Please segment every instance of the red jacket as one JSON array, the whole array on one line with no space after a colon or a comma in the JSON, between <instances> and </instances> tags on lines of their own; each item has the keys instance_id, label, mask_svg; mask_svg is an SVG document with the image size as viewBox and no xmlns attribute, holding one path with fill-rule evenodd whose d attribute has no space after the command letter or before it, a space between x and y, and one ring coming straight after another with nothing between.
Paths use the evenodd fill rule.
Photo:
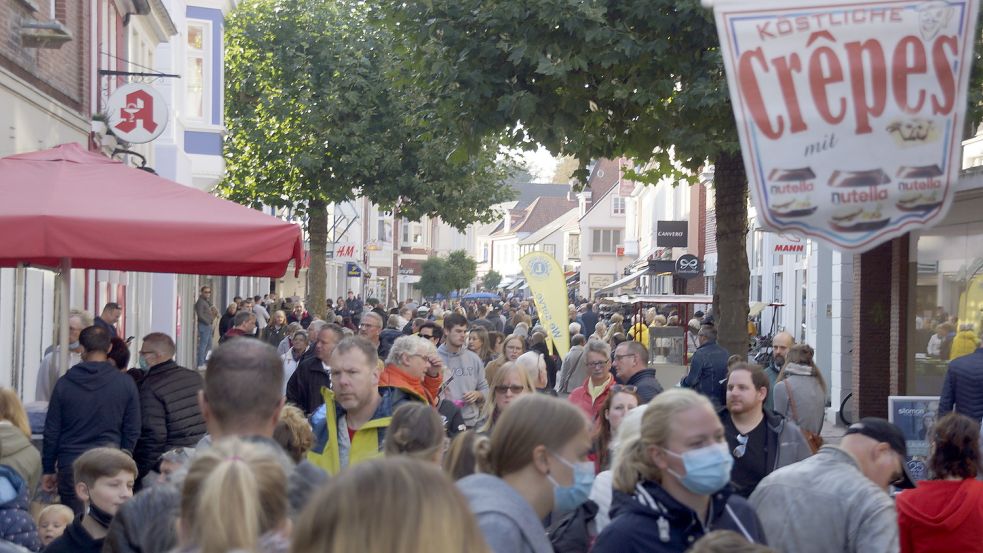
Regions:
<instances>
[{"instance_id":1,"label":"red jacket","mask_svg":"<svg viewBox=\"0 0 983 553\"><path fill-rule=\"evenodd\" d=\"M572 391L567 399L580 408L589 416L591 421L596 421L611 389L615 382L613 377L609 378L608 383L602 393L592 402L588 388L590 381L589 375L587 379L583 384Z\"/></svg>"},{"instance_id":2,"label":"red jacket","mask_svg":"<svg viewBox=\"0 0 983 553\"><path fill-rule=\"evenodd\" d=\"M957 481L932 480L918 482L918 488L902 492L896 499L899 521L901 553L946 551L964 553L983 552L983 483L974 479Z\"/></svg>"}]
</instances>

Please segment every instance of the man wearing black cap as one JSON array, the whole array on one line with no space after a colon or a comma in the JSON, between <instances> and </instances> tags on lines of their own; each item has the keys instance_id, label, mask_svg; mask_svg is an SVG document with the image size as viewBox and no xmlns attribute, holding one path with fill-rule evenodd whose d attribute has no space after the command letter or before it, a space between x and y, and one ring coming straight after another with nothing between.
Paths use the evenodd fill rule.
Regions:
<instances>
[{"instance_id":1,"label":"man wearing black cap","mask_svg":"<svg viewBox=\"0 0 983 553\"><path fill-rule=\"evenodd\" d=\"M914 488L906 467L906 444L900 429L886 420L878 418L865 418L848 429L839 446L824 446L812 457L773 472L762 480L749 500L759 516L770 546L779 551L802 553L825 553L896 552L900 550L897 517L893 501L887 493L890 485L899 488Z\"/></svg>"}]
</instances>

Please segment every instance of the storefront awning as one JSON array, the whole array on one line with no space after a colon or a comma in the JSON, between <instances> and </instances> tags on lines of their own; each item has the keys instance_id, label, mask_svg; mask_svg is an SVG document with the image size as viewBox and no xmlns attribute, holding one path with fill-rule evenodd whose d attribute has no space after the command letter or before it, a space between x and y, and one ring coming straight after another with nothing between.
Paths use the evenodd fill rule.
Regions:
<instances>
[{"instance_id":1,"label":"storefront awning","mask_svg":"<svg viewBox=\"0 0 983 553\"><path fill-rule=\"evenodd\" d=\"M513 291L519 289L525 285L525 278L519 278L514 282L504 289L508 291Z\"/></svg>"},{"instance_id":2,"label":"storefront awning","mask_svg":"<svg viewBox=\"0 0 983 553\"><path fill-rule=\"evenodd\" d=\"M645 267L615 282L598 290L595 294L601 294L615 291L617 289L633 283L648 272L648 267Z\"/></svg>"}]
</instances>

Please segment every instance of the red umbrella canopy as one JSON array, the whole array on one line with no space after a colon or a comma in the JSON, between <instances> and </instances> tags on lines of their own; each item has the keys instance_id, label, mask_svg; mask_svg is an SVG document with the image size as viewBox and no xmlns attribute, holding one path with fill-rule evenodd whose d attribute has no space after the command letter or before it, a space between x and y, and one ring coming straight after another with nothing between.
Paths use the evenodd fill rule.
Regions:
<instances>
[{"instance_id":1,"label":"red umbrella canopy","mask_svg":"<svg viewBox=\"0 0 983 553\"><path fill-rule=\"evenodd\" d=\"M15 266L20 263L57 267L61 259L68 258L74 268L170 273L282 277L291 258L299 270L303 253L300 230L298 226L85 150L79 144L69 143L48 150L0 158L0 266Z\"/></svg>"}]
</instances>

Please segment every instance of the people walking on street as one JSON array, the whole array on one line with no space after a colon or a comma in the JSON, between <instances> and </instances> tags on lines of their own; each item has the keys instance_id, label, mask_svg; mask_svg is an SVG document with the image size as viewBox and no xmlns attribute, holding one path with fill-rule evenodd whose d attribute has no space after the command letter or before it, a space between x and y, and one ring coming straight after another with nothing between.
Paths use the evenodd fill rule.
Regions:
<instances>
[{"instance_id":1,"label":"people walking on street","mask_svg":"<svg viewBox=\"0 0 983 553\"><path fill-rule=\"evenodd\" d=\"M288 532L289 525L288 476L281 460L282 454L275 445L261 442L251 442L234 437L217 441L208 449L198 454L190 467L182 488L180 506L180 542L179 553L222 551L247 551L265 553L287 553L289 549Z\"/></svg>"},{"instance_id":2,"label":"people walking on street","mask_svg":"<svg viewBox=\"0 0 983 553\"><path fill-rule=\"evenodd\" d=\"M236 315L239 311L239 307L238 303L234 302L229 304L225 311L220 318L219 323L219 338L223 337L234 325L234 320Z\"/></svg>"},{"instance_id":3,"label":"people walking on street","mask_svg":"<svg viewBox=\"0 0 983 553\"><path fill-rule=\"evenodd\" d=\"M614 363L618 380L623 384L635 387L641 403L647 403L663 391L662 386L656 378L656 373L655 369L647 367L648 351L642 344L632 341L624 341L615 348Z\"/></svg>"},{"instance_id":4,"label":"people walking on street","mask_svg":"<svg viewBox=\"0 0 983 553\"><path fill-rule=\"evenodd\" d=\"M206 432L205 422L198 403L198 395L203 386L203 379L199 373L180 366L174 360L176 347L171 337L163 333L151 333L143 338L140 351L141 365L149 367L139 386L141 417L141 435L132 454L138 469L138 482L154 470L160 471L158 465L162 454L176 447L194 447Z\"/></svg>"},{"instance_id":5,"label":"people walking on street","mask_svg":"<svg viewBox=\"0 0 983 553\"><path fill-rule=\"evenodd\" d=\"M37 529L42 549L47 547L52 542L63 535L68 526L71 525L75 517L73 511L69 508L63 505L57 504L50 504L42 509L38 515Z\"/></svg>"},{"instance_id":6,"label":"people walking on street","mask_svg":"<svg viewBox=\"0 0 983 553\"><path fill-rule=\"evenodd\" d=\"M597 535L610 523L611 508L617 494L619 504L629 500L632 496L613 490L613 474L610 462L608 468L598 472L592 487L589 498L598 507L594 522ZM642 417L647 406L642 405L624 413L620 420L616 422L617 430L612 431L612 439L607 443L608 452L607 457L611 459L623 454L621 444L630 443L638 439L640 434ZM598 454L598 438L594 439L594 453ZM609 397L609 400L624 394L615 394Z\"/></svg>"},{"instance_id":7,"label":"people walking on street","mask_svg":"<svg viewBox=\"0 0 983 553\"><path fill-rule=\"evenodd\" d=\"M493 360L493 354L489 342L489 336L488 331L484 327L476 326L471 328L468 334L467 346L469 350L477 354L485 366Z\"/></svg>"},{"instance_id":8,"label":"people walking on street","mask_svg":"<svg viewBox=\"0 0 983 553\"><path fill-rule=\"evenodd\" d=\"M536 392L534 385L530 379L527 371L515 363L508 363L496 372L495 379L490 382L491 400L485 406L482 413L482 417L477 426L479 432L486 435L490 435L500 417L509 406L522 395L531 394Z\"/></svg>"},{"instance_id":9,"label":"people walking on street","mask_svg":"<svg viewBox=\"0 0 983 553\"><path fill-rule=\"evenodd\" d=\"M198 397L209 433L198 444L196 452L202 451L223 438L238 437L249 441L267 444L281 453L283 464L291 469L288 475L288 495L292 516L299 513L316 488L327 479L327 474L306 460L295 465L272 438L279 420L284 401L282 391L283 373L282 364L273 347L258 340L235 340L218 346L209 359L204 379L204 389Z\"/></svg>"},{"instance_id":10,"label":"people walking on street","mask_svg":"<svg viewBox=\"0 0 983 553\"><path fill-rule=\"evenodd\" d=\"M102 328L107 331L112 339L118 337L118 332L115 325L117 324L122 314L122 308L117 302L108 302L104 307L100 315L94 318L93 324Z\"/></svg>"},{"instance_id":11,"label":"people walking on street","mask_svg":"<svg viewBox=\"0 0 983 553\"><path fill-rule=\"evenodd\" d=\"M611 388L604 402L594 427L594 434L593 449L597 472L609 470L611 465L611 451L612 443L625 416L640 405L640 401L634 386L615 384Z\"/></svg>"},{"instance_id":12,"label":"people walking on street","mask_svg":"<svg viewBox=\"0 0 983 553\"><path fill-rule=\"evenodd\" d=\"M332 475L349 466L380 456L385 436L395 410L404 403L410 401L421 401L416 395L394 387L379 387L380 370L376 347L362 337L351 337L341 340L334 349L331 359L333 389L323 387L321 391L325 403L310 417L315 437L315 445L309 455L310 461Z\"/></svg>"},{"instance_id":13,"label":"people walking on street","mask_svg":"<svg viewBox=\"0 0 983 553\"><path fill-rule=\"evenodd\" d=\"M764 371L769 380L769 385L768 396L765 403L766 409L776 410L774 400L776 396L774 392L776 383L779 379L780 374L787 361L787 356L790 349L795 343L794 337L788 332L783 331L776 333L772 340L772 354L768 363L764 366Z\"/></svg>"},{"instance_id":14,"label":"people walking on street","mask_svg":"<svg viewBox=\"0 0 983 553\"><path fill-rule=\"evenodd\" d=\"M821 371L814 362L814 351L811 346L804 344L797 344L790 349L778 383L773 385L775 412L792 421L812 439L810 446L816 444L815 450L820 444L820 437L825 416L826 384Z\"/></svg>"},{"instance_id":15,"label":"people walking on street","mask_svg":"<svg viewBox=\"0 0 983 553\"><path fill-rule=\"evenodd\" d=\"M224 334L219 341L220 344L225 342L233 338L250 338L254 336L254 332L256 328L256 316L249 310L239 310L234 317L233 327Z\"/></svg>"},{"instance_id":16,"label":"people walking on street","mask_svg":"<svg viewBox=\"0 0 983 553\"><path fill-rule=\"evenodd\" d=\"M300 323L303 328L307 329L313 320L313 317L306 311L304 303L300 301L296 301L293 305L292 311L290 313L287 318L288 323L296 322Z\"/></svg>"},{"instance_id":17,"label":"people walking on street","mask_svg":"<svg viewBox=\"0 0 983 553\"><path fill-rule=\"evenodd\" d=\"M896 497L900 534L901 553L924 553L938 551L966 552L983 550L983 486L977 478L980 471L980 423L957 413L950 413L937 421L932 431L928 465L932 479L919 482L917 488L905 491Z\"/></svg>"},{"instance_id":18,"label":"people walking on street","mask_svg":"<svg viewBox=\"0 0 983 553\"><path fill-rule=\"evenodd\" d=\"M432 407L422 403L405 403L394 411L390 425L385 438L383 450L386 457L403 455L440 466L449 439L446 434L441 418Z\"/></svg>"},{"instance_id":19,"label":"people walking on street","mask_svg":"<svg viewBox=\"0 0 983 553\"><path fill-rule=\"evenodd\" d=\"M73 466L76 481L74 487L82 508L76 512L77 517L62 535L45 548L45 553L100 553L111 522L120 507L133 496L133 488L138 469L131 457L122 451L107 447L98 447L87 451L74 461ZM108 333L100 328L100 332L105 333L108 341Z\"/></svg>"},{"instance_id":20,"label":"people walking on street","mask_svg":"<svg viewBox=\"0 0 983 553\"><path fill-rule=\"evenodd\" d=\"M333 479L315 498L299 519L293 532L292 553L329 552L408 553L458 552L465 553L490 553L466 501L448 478L436 467L429 463L398 456L369 461L351 468L340 478Z\"/></svg>"},{"instance_id":21,"label":"people walking on street","mask_svg":"<svg viewBox=\"0 0 983 553\"><path fill-rule=\"evenodd\" d=\"M501 416L491 436L490 446L480 462L485 469L483 474L475 474L459 480L457 484L467 499L487 542L494 553L551 553L553 549L541 522L552 512L570 512L587 500L594 476L593 465L587 458L590 448L587 418L569 402L540 394L531 394L516 401Z\"/></svg>"},{"instance_id":22,"label":"people walking on street","mask_svg":"<svg viewBox=\"0 0 983 553\"><path fill-rule=\"evenodd\" d=\"M704 325L700 330L698 334L700 345L692 357L689 371L682 381L681 386L696 390L706 396L719 408L726 404L727 361L730 354L717 343L717 330L714 326Z\"/></svg>"},{"instance_id":23,"label":"people walking on street","mask_svg":"<svg viewBox=\"0 0 983 553\"><path fill-rule=\"evenodd\" d=\"M505 363L513 363L526 351L525 344L525 340L520 336L509 335L504 338L503 347L503 354L493 360L485 366L485 375L489 383L494 379L496 371L500 369Z\"/></svg>"},{"instance_id":24,"label":"people walking on street","mask_svg":"<svg viewBox=\"0 0 983 553\"><path fill-rule=\"evenodd\" d=\"M583 335L574 335L571 339L571 346L567 354L563 359L561 363L560 372L557 378L556 391L558 396L562 398L567 398L575 388L587 378L588 372L585 346L587 342Z\"/></svg>"},{"instance_id":25,"label":"people walking on street","mask_svg":"<svg viewBox=\"0 0 983 553\"><path fill-rule=\"evenodd\" d=\"M377 357L381 359L386 358L381 354L384 350L388 355L388 349L381 341L381 334L383 327L383 317L373 311L370 311L363 314L358 325L358 331L357 335L371 343L376 347L377 353Z\"/></svg>"},{"instance_id":26,"label":"people walking on street","mask_svg":"<svg viewBox=\"0 0 983 553\"><path fill-rule=\"evenodd\" d=\"M770 546L779 551L802 553L859 553L899 550L898 522L894 504L887 492L889 486L903 489L915 487L906 469L907 448L904 436L899 428L884 419L868 417L850 426L838 446L825 445L812 457L773 472L760 482L749 500L761 519Z\"/></svg>"},{"instance_id":27,"label":"people walking on street","mask_svg":"<svg viewBox=\"0 0 983 553\"><path fill-rule=\"evenodd\" d=\"M489 389L484 370L484 364L476 354L465 348L468 324L465 317L453 313L445 316L444 323L445 342L437 349L444 362L445 368L445 397L459 405L467 428L473 428L478 422L481 408L486 401Z\"/></svg>"},{"instance_id":28,"label":"people walking on street","mask_svg":"<svg viewBox=\"0 0 983 553\"><path fill-rule=\"evenodd\" d=\"M724 430L708 397L686 389L671 389L656 396L645 408L639 438L620 444L613 471L614 490L633 497L621 504L617 513L596 539L594 553L673 553L685 551L698 539L708 532L718 529L735 530L754 543L765 543L764 535L755 512L742 497L733 494L728 486L733 459L727 446Z\"/></svg>"},{"instance_id":29,"label":"people walking on street","mask_svg":"<svg viewBox=\"0 0 983 553\"><path fill-rule=\"evenodd\" d=\"M379 385L397 387L410 391L418 395L421 400L432 406L436 406L443 378L443 362L434 345L429 341L416 336L402 336L393 343L379 380Z\"/></svg>"},{"instance_id":30,"label":"people walking on street","mask_svg":"<svg viewBox=\"0 0 983 553\"><path fill-rule=\"evenodd\" d=\"M336 346L344 337L342 329L336 325L329 324L322 326L316 336L316 341L313 346L317 356L305 359L300 362L286 384L286 401L298 407L308 416L314 413L324 402L321 388L330 388L332 381L331 359Z\"/></svg>"},{"instance_id":31,"label":"people walking on street","mask_svg":"<svg viewBox=\"0 0 983 553\"><path fill-rule=\"evenodd\" d=\"M269 323L261 332L261 339L267 343L274 347L278 347L280 343L287 335L288 324L286 320L286 314L281 310L277 310L272 315Z\"/></svg>"},{"instance_id":32,"label":"people walking on street","mask_svg":"<svg viewBox=\"0 0 983 553\"><path fill-rule=\"evenodd\" d=\"M983 347L969 354L950 361L943 381L943 385L940 396L938 413L940 417L954 411L977 421L983 420Z\"/></svg>"},{"instance_id":33,"label":"people walking on street","mask_svg":"<svg viewBox=\"0 0 983 553\"><path fill-rule=\"evenodd\" d=\"M954 360L964 356L969 355L980 348L980 342L979 335L974 331L974 327L972 323L959 324L959 330L952 340L949 359Z\"/></svg>"},{"instance_id":34,"label":"people walking on street","mask_svg":"<svg viewBox=\"0 0 983 553\"><path fill-rule=\"evenodd\" d=\"M272 437L290 457L296 463L300 463L306 459L307 452L313 447L313 432L307 418L301 410L293 405L288 404L283 407Z\"/></svg>"},{"instance_id":35,"label":"people walking on street","mask_svg":"<svg viewBox=\"0 0 983 553\"><path fill-rule=\"evenodd\" d=\"M62 503L72 508L78 514L83 513L83 504L77 499L71 464L89 449L102 446L111 446L132 452L141 433L141 420L138 390L132 378L118 370L107 358L110 345L110 334L100 327L90 326L81 331L79 341L85 351L85 361L73 367L56 383L45 419L42 461L43 472L42 487L47 493L58 491Z\"/></svg>"},{"instance_id":36,"label":"people walking on street","mask_svg":"<svg viewBox=\"0 0 983 553\"><path fill-rule=\"evenodd\" d=\"M205 364L207 355L212 346L213 326L218 314L217 310L212 302L212 290L210 286L202 286L200 290L200 294L195 304L195 313L197 324L196 368L202 368Z\"/></svg>"},{"instance_id":37,"label":"people walking on street","mask_svg":"<svg viewBox=\"0 0 983 553\"><path fill-rule=\"evenodd\" d=\"M729 448L735 460L731 473L731 481L736 493L747 499L761 480L774 470L807 458L812 452L799 428L791 421L763 407L764 400L768 391L768 379L760 367L741 362L731 367L727 382L726 407L719 410L718 414L724 427Z\"/></svg>"},{"instance_id":38,"label":"people walking on street","mask_svg":"<svg viewBox=\"0 0 983 553\"><path fill-rule=\"evenodd\" d=\"M261 297L257 295L252 298L252 312L256 315L257 321L257 330L261 333L267 326L271 317L270 313L261 301Z\"/></svg>"},{"instance_id":39,"label":"people walking on street","mask_svg":"<svg viewBox=\"0 0 983 553\"><path fill-rule=\"evenodd\" d=\"M79 342L80 332L85 328L92 325L92 318L90 314L84 311L74 309L70 311L68 320L69 336L69 361L67 366L60 368L60 345L55 345L44 355L38 370L35 398L36 401L49 401L57 380L71 368L82 361L81 355L84 350Z\"/></svg>"},{"instance_id":40,"label":"people walking on street","mask_svg":"<svg viewBox=\"0 0 983 553\"><path fill-rule=\"evenodd\" d=\"M0 388L0 465L6 465L15 470L27 484L31 494L36 490L41 478L41 454L31 442L32 434L27 414L16 392L10 388Z\"/></svg>"},{"instance_id":41,"label":"people walking on street","mask_svg":"<svg viewBox=\"0 0 983 553\"><path fill-rule=\"evenodd\" d=\"M37 551L41 549L41 544L37 527L30 513L28 485L18 473L10 467L0 465L0 541L16 544L31 551Z\"/></svg>"},{"instance_id":42,"label":"people walking on street","mask_svg":"<svg viewBox=\"0 0 983 553\"><path fill-rule=\"evenodd\" d=\"M614 378L610 371L611 361L610 348L605 342L593 341L586 344L586 364L588 371L588 375L583 384L572 391L568 400L581 409L592 423L597 421L602 408L606 401L612 387L615 383Z\"/></svg>"}]
</instances>

